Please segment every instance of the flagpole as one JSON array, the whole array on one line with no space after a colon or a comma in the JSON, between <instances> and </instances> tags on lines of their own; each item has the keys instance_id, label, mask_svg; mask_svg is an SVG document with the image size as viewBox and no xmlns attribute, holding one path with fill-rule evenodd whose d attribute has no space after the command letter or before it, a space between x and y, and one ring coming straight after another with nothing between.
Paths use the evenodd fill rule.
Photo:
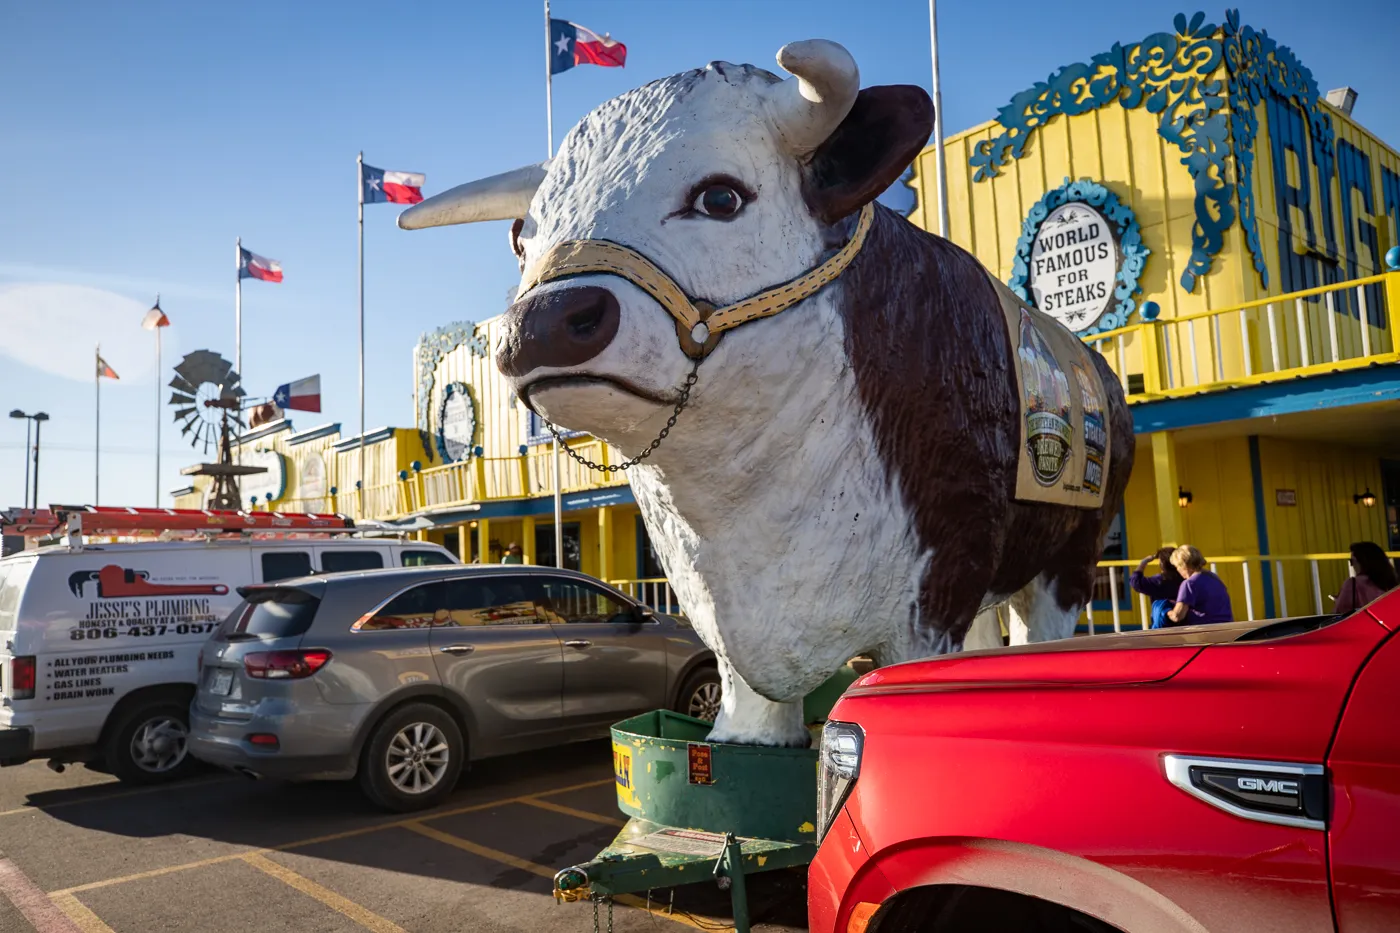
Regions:
<instances>
[{"instance_id":1,"label":"flagpole","mask_svg":"<svg viewBox=\"0 0 1400 933\"><path fill-rule=\"evenodd\" d=\"M557 568L564 568L562 520L561 460L560 443L556 435L552 442L552 461L555 556ZM548 157L553 158L552 103L552 60L553 54L551 21L549 0L544 0L546 47L546 78Z\"/></svg>"},{"instance_id":2,"label":"flagpole","mask_svg":"<svg viewBox=\"0 0 1400 933\"><path fill-rule=\"evenodd\" d=\"M364 503L365 468L365 337L364 296L364 253L363 212L364 202L363 155L362 150L357 157L358 245L359 358L359 480L357 487L358 518L365 518Z\"/></svg>"},{"instance_id":3,"label":"flagpole","mask_svg":"<svg viewBox=\"0 0 1400 933\"><path fill-rule=\"evenodd\" d=\"M938 194L938 231L940 236L947 238L949 231L949 214L943 128L943 112L941 99L937 28L935 0L929 0L929 7L933 101L935 110L934 125L935 170Z\"/></svg>"},{"instance_id":4,"label":"flagpole","mask_svg":"<svg viewBox=\"0 0 1400 933\"><path fill-rule=\"evenodd\" d=\"M547 112L547 155L552 158L553 152L552 111L552 57L553 53L551 17L549 0L544 0L545 29L546 43L546 90Z\"/></svg>"},{"instance_id":5,"label":"flagpole","mask_svg":"<svg viewBox=\"0 0 1400 933\"><path fill-rule=\"evenodd\" d=\"M95 485L93 506L100 506L100 398L101 370L100 343L95 348L94 366L96 403L95 408L95 462L94 481Z\"/></svg>"},{"instance_id":6,"label":"flagpole","mask_svg":"<svg viewBox=\"0 0 1400 933\"><path fill-rule=\"evenodd\" d=\"M156 341L155 395L156 407L156 437L155 460L155 507L159 508L161 504L160 489L161 484L160 471L161 452L160 447L161 421L162 408L161 404L162 386L160 382L161 374L161 327L158 322L154 328ZM159 295L158 293L155 307L159 308Z\"/></svg>"},{"instance_id":7,"label":"flagpole","mask_svg":"<svg viewBox=\"0 0 1400 933\"><path fill-rule=\"evenodd\" d=\"M235 312L235 369L239 374L241 379L243 374L241 362L241 282L242 258L241 237L237 237L236 242L236 289Z\"/></svg>"}]
</instances>

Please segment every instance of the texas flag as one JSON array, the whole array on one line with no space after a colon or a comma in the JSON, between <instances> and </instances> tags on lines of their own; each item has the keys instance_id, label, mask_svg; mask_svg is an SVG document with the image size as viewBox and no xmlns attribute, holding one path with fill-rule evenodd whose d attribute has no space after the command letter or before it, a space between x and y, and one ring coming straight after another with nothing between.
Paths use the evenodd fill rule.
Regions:
<instances>
[{"instance_id":1,"label":"texas flag","mask_svg":"<svg viewBox=\"0 0 1400 933\"><path fill-rule=\"evenodd\" d=\"M388 171L364 164L362 168L362 201L367 204L384 203L417 204L423 200L421 189L425 182L425 174L419 173Z\"/></svg>"},{"instance_id":2,"label":"texas flag","mask_svg":"<svg viewBox=\"0 0 1400 933\"><path fill-rule=\"evenodd\" d=\"M114 380L119 380L119 376L102 357L99 352L96 357L96 376L98 379L103 378L108 378Z\"/></svg>"},{"instance_id":3,"label":"texas flag","mask_svg":"<svg viewBox=\"0 0 1400 933\"><path fill-rule=\"evenodd\" d=\"M550 19L551 56L550 61L550 75L557 74L568 70L577 65L589 64L607 67L624 67L626 57L626 45L611 39L607 34L600 36L585 27L564 20Z\"/></svg>"},{"instance_id":4,"label":"texas flag","mask_svg":"<svg viewBox=\"0 0 1400 933\"><path fill-rule=\"evenodd\" d=\"M280 262L263 257L252 253L246 249L240 248L240 260L238 274L239 279L252 278L274 283L279 283L283 281L283 274Z\"/></svg>"},{"instance_id":5,"label":"texas flag","mask_svg":"<svg viewBox=\"0 0 1400 933\"><path fill-rule=\"evenodd\" d=\"M320 378L318 374L291 383L279 386L273 396L273 401L280 409L321 412L321 399Z\"/></svg>"}]
</instances>

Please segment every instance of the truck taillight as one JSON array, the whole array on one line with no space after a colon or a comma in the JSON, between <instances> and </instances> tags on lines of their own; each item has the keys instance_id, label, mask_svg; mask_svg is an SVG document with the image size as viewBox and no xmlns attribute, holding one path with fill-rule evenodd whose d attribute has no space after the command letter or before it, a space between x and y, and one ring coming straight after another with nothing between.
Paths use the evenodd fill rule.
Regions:
<instances>
[{"instance_id":1,"label":"truck taillight","mask_svg":"<svg viewBox=\"0 0 1400 933\"><path fill-rule=\"evenodd\" d=\"M251 653L245 656L244 661L245 672L250 677L262 679L301 679L313 675L328 663L332 654L326 649L308 649L306 650L289 650Z\"/></svg>"},{"instance_id":2,"label":"truck taillight","mask_svg":"<svg viewBox=\"0 0 1400 933\"><path fill-rule=\"evenodd\" d=\"M35 698L36 676L36 656L21 656L12 658L11 665L11 692L12 698L18 700Z\"/></svg>"}]
</instances>

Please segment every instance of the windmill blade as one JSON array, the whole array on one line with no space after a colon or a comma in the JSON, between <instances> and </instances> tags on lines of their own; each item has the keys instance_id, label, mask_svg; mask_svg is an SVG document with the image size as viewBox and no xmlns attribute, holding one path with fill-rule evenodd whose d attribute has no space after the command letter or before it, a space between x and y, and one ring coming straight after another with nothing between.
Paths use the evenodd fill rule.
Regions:
<instances>
[{"instance_id":1,"label":"windmill blade","mask_svg":"<svg viewBox=\"0 0 1400 933\"><path fill-rule=\"evenodd\" d=\"M197 392L197 385L190 382L182 376L178 375L169 382L168 386L182 393L189 393L191 396Z\"/></svg>"},{"instance_id":2,"label":"windmill blade","mask_svg":"<svg viewBox=\"0 0 1400 933\"><path fill-rule=\"evenodd\" d=\"M193 404L197 399L192 395L186 394L182 392L174 392L171 396L167 404L173 405L182 404Z\"/></svg>"},{"instance_id":3,"label":"windmill blade","mask_svg":"<svg viewBox=\"0 0 1400 933\"><path fill-rule=\"evenodd\" d=\"M197 410L194 406L189 407L176 410L174 414L174 418L177 422L197 413Z\"/></svg>"}]
</instances>

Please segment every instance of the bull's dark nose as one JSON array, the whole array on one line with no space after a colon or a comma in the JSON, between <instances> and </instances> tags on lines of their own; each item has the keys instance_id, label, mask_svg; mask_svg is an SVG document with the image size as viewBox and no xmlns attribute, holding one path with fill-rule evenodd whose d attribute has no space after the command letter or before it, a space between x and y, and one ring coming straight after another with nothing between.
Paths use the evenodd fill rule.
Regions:
<instances>
[{"instance_id":1,"label":"bull's dark nose","mask_svg":"<svg viewBox=\"0 0 1400 933\"><path fill-rule=\"evenodd\" d=\"M497 367L507 376L522 377L538 367L564 368L579 365L595 357L610 344L617 332L620 319L620 305L611 291L597 286L574 286L535 295L513 304L506 312L503 323L503 336L497 352Z\"/></svg>"}]
</instances>

